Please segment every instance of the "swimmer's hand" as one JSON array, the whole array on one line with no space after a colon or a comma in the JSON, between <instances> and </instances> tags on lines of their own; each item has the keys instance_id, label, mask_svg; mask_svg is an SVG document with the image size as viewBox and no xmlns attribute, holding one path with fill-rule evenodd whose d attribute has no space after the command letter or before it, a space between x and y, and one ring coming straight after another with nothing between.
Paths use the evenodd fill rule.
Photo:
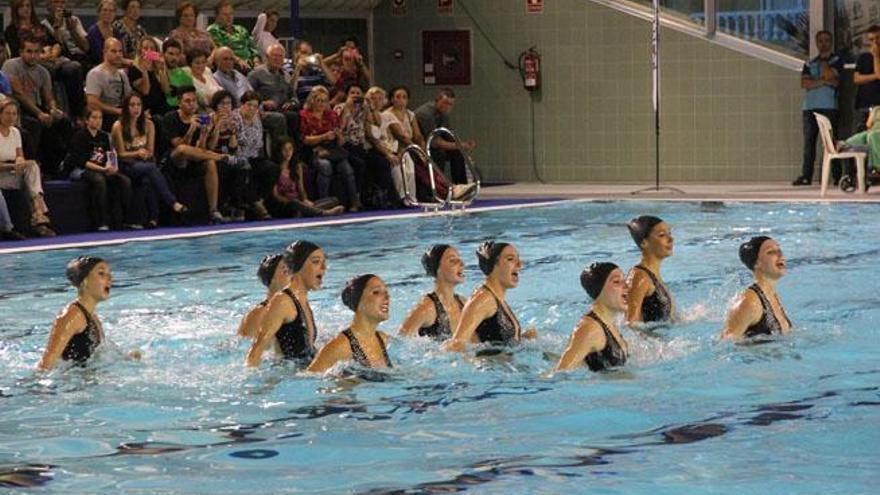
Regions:
<instances>
[{"instance_id":1,"label":"swimmer's hand","mask_svg":"<svg viewBox=\"0 0 880 495\"><path fill-rule=\"evenodd\" d=\"M128 354L129 359L140 361L142 357L142 352L138 349L137 349L130 351Z\"/></svg>"},{"instance_id":2,"label":"swimmer's hand","mask_svg":"<svg viewBox=\"0 0 880 495\"><path fill-rule=\"evenodd\" d=\"M465 352L466 348L466 343L460 340L453 339L449 339L444 343L443 348L445 351L454 352L461 352L459 353Z\"/></svg>"},{"instance_id":3,"label":"swimmer's hand","mask_svg":"<svg viewBox=\"0 0 880 495\"><path fill-rule=\"evenodd\" d=\"M537 331L534 327L530 327L522 334L522 338L532 340L537 339L538 335Z\"/></svg>"}]
</instances>

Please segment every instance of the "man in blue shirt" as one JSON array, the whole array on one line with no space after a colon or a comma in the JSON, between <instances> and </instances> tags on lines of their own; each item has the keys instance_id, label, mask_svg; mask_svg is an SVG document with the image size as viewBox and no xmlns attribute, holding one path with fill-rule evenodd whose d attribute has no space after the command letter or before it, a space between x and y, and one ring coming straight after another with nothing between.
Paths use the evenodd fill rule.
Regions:
<instances>
[{"instance_id":1,"label":"man in blue shirt","mask_svg":"<svg viewBox=\"0 0 880 495\"><path fill-rule=\"evenodd\" d=\"M824 30L816 33L816 44L819 55L804 65L802 72L801 86L806 92L802 108L804 147L801 176L794 180L793 186L806 186L812 183L816 153L816 143L819 131L814 112L827 116L832 123L832 127L836 130L839 113L837 88L839 84L839 75L843 67L843 59L832 52L832 36L830 32ZM841 168L837 165L832 171L835 185L839 181L841 174Z\"/></svg>"}]
</instances>

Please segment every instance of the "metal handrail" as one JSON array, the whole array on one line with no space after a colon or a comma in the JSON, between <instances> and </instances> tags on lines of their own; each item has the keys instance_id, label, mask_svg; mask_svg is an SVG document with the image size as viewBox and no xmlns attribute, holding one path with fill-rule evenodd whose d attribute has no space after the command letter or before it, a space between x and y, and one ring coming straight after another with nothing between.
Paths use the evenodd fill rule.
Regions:
<instances>
[{"instance_id":1,"label":"metal handrail","mask_svg":"<svg viewBox=\"0 0 880 495\"><path fill-rule=\"evenodd\" d=\"M446 207L449 202L449 198L451 194L451 187L447 192L447 198L443 198L438 195L436 187L435 175L435 167L428 154L419 146L415 144L411 144L404 149L401 158L401 165L402 170L404 195L409 206L420 208L427 210L438 210ZM405 160L407 155L415 154L419 160L428 167L432 195L435 201L423 203L418 201L416 191L409 191L407 185L405 165ZM418 165L414 159L412 159L413 167ZM415 171L414 167L412 173L415 178Z\"/></svg>"},{"instance_id":2,"label":"metal handrail","mask_svg":"<svg viewBox=\"0 0 880 495\"><path fill-rule=\"evenodd\" d=\"M472 158L468 152L462 148L461 142L454 132L447 128L443 127L438 127L429 134L426 144L427 154L431 162L435 163L432 154L432 143L437 136L442 134L445 139L452 141L456 144L465 161L465 169L468 182L476 185L473 191L465 198L452 200L452 181L447 181L449 188L448 199L447 203L452 207L459 206L463 208L468 206L476 199L479 194L481 186L481 182L480 177Z\"/></svg>"}]
</instances>

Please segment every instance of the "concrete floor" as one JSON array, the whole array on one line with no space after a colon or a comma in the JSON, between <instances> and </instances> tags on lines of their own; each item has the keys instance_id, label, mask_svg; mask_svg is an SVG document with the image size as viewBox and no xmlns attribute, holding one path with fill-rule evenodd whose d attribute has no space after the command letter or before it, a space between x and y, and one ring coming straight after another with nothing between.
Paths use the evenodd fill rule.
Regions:
<instances>
[{"instance_id":1,"label":"concrete floor","mask_svg":"<svg viewBox=\"0 0 880 495\"><path fill-rule=\"evenodd\" d=\"M603 183L585 184L559 183L552 184L524 183L486 187L481 190L481 198L523 198L544 197L581 198L611 200L668 200L691 201L779 201L802 202L880 202L880 186L873 187L865 194L845 193L836 187L829 186L826 197L820 197L819 186L794 187L788 182L764 183L727 183L723 184L679 183L661 184L661 191L656 191L653 184L642 183L620 184ZM682 192L671 191L663 187L676 188ZM650 189L634 195L633 191L647 189Z\"/></svg>"}]
</instances>

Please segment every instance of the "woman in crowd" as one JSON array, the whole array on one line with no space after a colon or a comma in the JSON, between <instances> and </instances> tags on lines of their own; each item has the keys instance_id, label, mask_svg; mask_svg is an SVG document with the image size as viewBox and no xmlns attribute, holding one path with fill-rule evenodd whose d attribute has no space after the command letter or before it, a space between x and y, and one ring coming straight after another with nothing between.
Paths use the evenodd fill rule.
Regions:
<instances>
[{"instance_id":1,"label":"woman in crowd","mask_svg":"<svg viewBox=\"0 0 880 495\"><path fill-rule=\"evenodd\" d=\"M72 178L84 180L89 183L91 196L90 209L93 224L99 232L109 230L111 222L115 225L121 224L123 216L129 209L131 194L131 180L121 172L111 158L111 147L109 135L101 129L104 117L100 108L86 110L86 125L75 132L71 141L71 149L67 159L73 168ZM118 190L122 205L111 204L108 200L108 183Z\"/></svg>"},{"instance_id":2,"label":"woman in crowd","mask_svg":"<svg viewBox=\"0 0 880 495\"><path fill-rule=\"evenodd\" d=\"M211 72L208 68L208 58L209 54L200 50L193 50L186 53L187 61L194 85L196 89L200 108L205 109L209 108L214 94L223 89L213 76Z\"/></svg>"},{"instance_id":3,"label":"woman in crowd","mask_svg":"<svg viewBox=\"0 0 880 495\"><path fill-rule=\"evenodd\" d=\"M342 47L340 50L340 60L339 71L336 78L334 86L334 100L338 103L344 101L347 96L348 88L352 85L356 85L362 89L368 87L370 83L371 76L362 56L357 48Z\"/></svg>"},{"instance_id":4,"label":"woman in crowd","mask_svg":"<svg viewBox=\"0 0 880 495\"><path fill-rule=\"evenodd\" d=\"M314 201L310 201L304 184L303 171L303 164L296 159L294 140L285 137L279 144L279 155L280 171L277 181L272 190L272 199L269 203L271 212L273 216L285 218L292 218L301 216L310 217L339 215L344 212L344 208L335 197L329 197Z\"/></svg>"},{"instance_id":5,"label":"woman in crowd","mask_svg":"<svg viewBox=\"0 0 880 495\"><path fill-rule=\"evenodd\" d=\"M10 5L11 15L11 22L4 31L4 37L9 47L9 51L12 58L20 56L21 45L20 40L24 35L28 35L31 39L40 40L45 50L45 55L52 59L56 59L61 53L61 47L46 27L39 23L34 6L33 0L13 0Z\"/></svg>"},{"instance_id":6,"label":"woman in crowd","mask_svg":"<svg viewBox=\"0 0 880 495\"><path fill-rule=\"evenodd\" d=\"M365 104L363 87L355 83L345 88L345 102L336 105L335 112L340 118L341 133L344 141L343 147L348 153L348 159L355 172L356 181L359 186L359 190L363 191L364 179L367 163L366 137L365 132L367 113L367 105Z\"/></svg>"},{"instance_id":7,"label":"woman in crowd","mask_svg":"<svg viewBox=\"0 0 880 495\"><path fill-rule=\"evenodd\" d=\"M262 319L271 298L290 284L290 277L286 265L283 261L283 254L277 253L263 257L257 272L258 277L267 290L266 298L251 309L243 318L236 335L245 338L253 339L259 336Z\"/></svg>"},{"instance_id":8,"label":"woman in crowd","mask_svg":"<svg viewBox=\"0 0 880 495\"><path fill-rule=\"evenodd\" d=\"M112 23L112 27L115 37L122 42L124 57L129 60L134 59L137 55L141 40L148 36L147 32L139 23L141 3L139 0L122 0L123 16Z\"/></svg>"},{"instance_id":9,"label":"woman in crowd","mask_svg":"<svg viewBox=\"0 0 880 495\"><path fill-rule=\"evenodd\" d=\"M182 44L183 53L187 53L193 50L199 50L206 53L212 53L214 48L214 43L212 38L206 31L198 29L196 22L199 11L196 5L188 1L184 1L178 5L175 12L178 26L168 34L168 38L176 40Z\"/></svg>"},{"instance_id":10,"label":"woman in crowd","mask_svg":"<svg viewBox=\"0 0 880 495\"><path fill-rule=\"evenodd\" d=\"M423 255L421 261L426 273L434 279L434 290L425 295L413 309L401 325L399 333L405 336L417 335L443 341L449 339L460 320L466 299L454 292L455 286L464 282L464 264L457 249L447 244L437 244L430 247Z\"/></svg>"},{"instance_id":11,"label":"woman in crowd","mask_svg":"<svg viewBox=\"0 0 880 495\"><path fill-rule=\"evenodd\" d=\"M158 49L158 44L154 38L147 36L142 39L139 47L138 54L133 63L128 69L128 77L133 89L141 95L144 107L144 111L148 118L161 119L170 109L166 102L167 95L172 92L164 59Z\"/></svg>"},{"instance_id":12,"label":"woman in crowd","mask_svg":"<svg viewBox=\"0 0 880 495\"><path fill-rule=\"evenodd\" d=\"M268 166L259 161L263 152L263 137L262 126L259 115L259 95L251 90L242 95L239 108L231 110L231 96L227 91L222 90L216 94L224 94L224 98L219 103L215 116L224 115L216 122L215 127L228 127L235 139L234 162L221 171L221 183L233 186L227 187L226 195L233 208L244 210L250 218L258 220L270 218L262 199L258 193L255 178L256 173L276 175L277 171L267 169L274 169L274 164ZM227 119L224 112L232 110Z\"/></svg>"},{"instance_id":13,"label":"woman in crowd","mask_svg":"<svg viewBox=\"0 0 880 495\"><path fill-rule=\"evenodd\" d=\"M266 152L265 136L260 113L260 98L258 93L253 91L247 91L240 97L240 107L233 111L233 125L238 138L238 148L236 152L237 157L247 160L252 170L253 186L256 195L261 199L269 197L273 186L278 177L279 171L278 165L269 159Z\"/></svg>"},{"instance_id":14,"label":"woman in crowd","mask_svg":"<svg viewBox=\"0 0 880 495\"><path fill-rule=\"evenodd\" d=\"M477 289L464 307L462 314L451 339L446 346L448 350L463 351L468 343L488 343L506 345L517 343L523 338L534 338L538 335L533 328L523 332L517 318L506 302L506 291L518 286L520 272L523 266L516 249L513 245L504 242L486 241L478 248L477 255L480 269L487 277L482 286Z\"/></svg>"},{"instance_id":15,"label":"woman in crowd","mask_svg":"<svg viewBox=\"0 0 880 495\"><path fill-rule=\"evenodd\" d=\"M44 199L40 170L37 162L25 159L23 149L21 133L15 126L19 118L18 104L13 99L4 99L0 105L0 188L11 189L22 189L29 195L31 207L31 229L34 234L41 237L51 237L56 235L50 226L47 206ZM3 231L12 231L11 228Z\"/></svg>"},{"instance_id":16,"label":"woman in crowd","mask_svg":"<svg viewBox=\"0 0 880 495\"><path fill-rule=\"evenodd\" d=\"M339 117L329 106L329 93L324 86L315 86L310 93L300 114L300 129L304 144L309 147L312 155L312 164L316 168L318 193L319 198L329 197L334 172L343 179L349 202L349 211L356 212L361 208L359 193L353 169L348 160L348 153L344 150Z\"/></svg>"},{"instance_id":17,"label":"woman in crowd","mask_svg":"<svg viewBox=\"0 0 880 495\"><path fill-rule=\"evenodd\" d=\"M112 142L118 154L120 171L131 180L146 179L152 187L154 193L175 213L184 213L188 208L180 203L170 189L165 178L156 166L154 153L156 132L153 122L144 115L142 97L135 93L130 93L124 100L120 119L115 122L111 131ZM153 195L149 195L148 226L154 228L158 226L158 209Z\"/></svg>"},{"instance_id":18,"label":"woman in crowd","mask_svg":"<svg viewBox=\"0 0 880 495\"><path fill-rule=\"evenodd\" d=\"M660 218L653 216L641 216L628 221L627 227L635 243L642 252L640 262L631 269L628 275L629 296L626 317L627 324L634 324L654 322L668 322L674 318L674 304L672 296L662 278L660 271L662 262L673 254L673 239L670 226Z\"/></svg>"},{"instance_id":19,"label":"woman in crowd","mask_svg":"<svg viewBox=\"0 0 880 495\"><path fill-rule=\"evenodd\" d=\"M592 263L583 271L580 278L581 284L589 296L594 301L587 314L581 318L572 334L567 347L557 365L556 370L568 370L585 365L592 371L599 371L626 364L628 346L614 323L616 316L627 310L627 284L623 273L615 264L608 262Z\"/></svg>"},{"instance_id":20,"label":"woman in crowd","mask_svg":"<svg viewBox=\"0 0 880 495\"><path fill-rule=\"evenodd\" d=\"M65 308L53 324L45 351L38 365L39 370L48 370L53 368L59 359L82 365L88 361L97 348L104 340L103 328L100 320L95 312L97 304L109 298L112 282L112 274L109 266L102 258L82 256L72 260L67 264L66 273L67 280L77 289L77 298Z\"/></svg>"},{"instance_id":21,"label":"woman in crowd","mask_svg":"<svg viewBox=\"0 0 880 495\"><path fill-rule=\"evenodd\" d=\"M296 360L305 366L315 355L315 344L317 333L313 312L308 299L308 292L321 288L327 267L325 254L316 244L301 240L288 245L283 254L283 262L289 275L289 282L285 288L270 298L260 325L259 331L246 357L246 364L251 367L258 366L261 361L263 352L271 345L279 358Z\"/></svg>"},{"instance_id":22,"label":"woman in crowd","mask_svg":"<svg viewBox=\"0 0 880 495\"><path fill-rule=\"evenodd\" d=\"M387 352L388 335L378 330L378 326L389 318L390 299L388 290L382 279L376 275L367 274L355 277L348 282L341 295L342 303L355 313L349 327L334 338L323 347L308 368L309 372L323 372L331 368L338 362L354 360L356 364L364 368L391 368L392 364Z\"/></svg>"},{"instance_id":23,"label":"woman in crowd","mask_svg":"<svg viewBox=\"0 0 880 495\"><path fill-rule=\"evenodd\" d=\"M116 10L116 3L112 0L101 0L97 6L97 18L96 23L89 28L87 32L87 37L89 44L88 56L87 58L89 66L96 66L102 63L103 59L103 49L105 40L114 36L114 30L113 26Z\"/></svg>"},{"instance_id":24,"label":"woman in crowd","mask_svg":"<svg viewBox=\"0 0 880 495\"><path fill-rule=\"evenodd\" d=\"M391 206L398 207L402 205L403 196L399 192L403 190L403 178L400 166L400 159L397 155L398 146L397 142L388 129L391 119L383 119L382 111L387 103L386 93L381 87L373 86L366 91L365 99L367 112L365 136L368 146L368 164L365 182L374 184L383 191Z\"/></svg>"},{"instance_id":25,"label":"woman in crowd","mask_svg":"<svg viewBox=\"0 0 880 495\"><path fill-rule=\"evenodd\" d=\"M743 291L731 307L722 334L722 338L734 340L759 336L768 336L791 332L792 324L786 314L776 291L776 285L786 272L786 260L778 243L770 237L756 235L739 247L739 257L743 264L753 273L754 283Z\"/></svg>"},{"instance_id":26,"label":"woman in crowd","mask_svg":"<svg viewBox=\"0 0 880 495\"><path fill-rule=\"evenodd\" d=\"M866 123L866 130L861 132L856 133L839 145L840 151L845 151L849 149L858 148L866 149L869 157L868 163L869 168L880 169L880 129L876 124L880 117L880 106L875 106L870 109ZM851 187L857 187L854 181L849 181L854 185Z\"/></svg>"}]
</instances>

